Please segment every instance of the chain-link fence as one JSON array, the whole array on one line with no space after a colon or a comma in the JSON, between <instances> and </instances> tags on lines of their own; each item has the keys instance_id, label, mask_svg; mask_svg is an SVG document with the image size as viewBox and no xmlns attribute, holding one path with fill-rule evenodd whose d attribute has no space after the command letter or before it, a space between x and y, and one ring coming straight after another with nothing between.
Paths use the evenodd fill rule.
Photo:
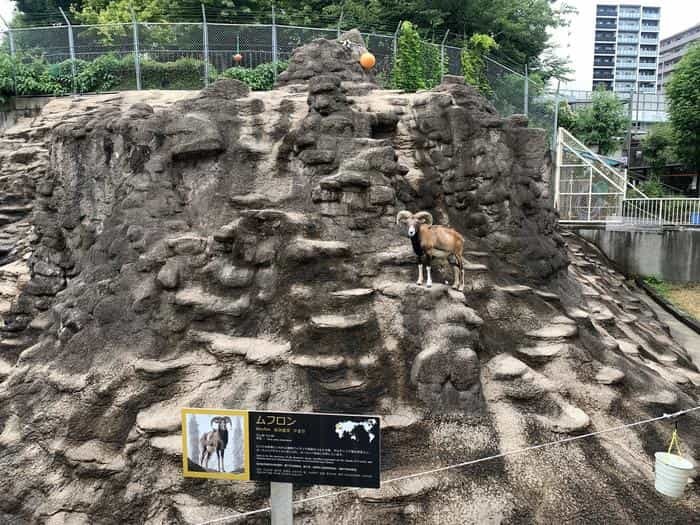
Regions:
<instances>
[{"instance_id":1,"label":"chain-link fence","mask_svg":"<svg viewBox=\"0 0 700 525\"><path fill-rule=\"evenodd\" d=\"M289 59L296 48L318 38L335 39L340 35L340 28L328 29L274 24L261 24L208 23L204 18L201 23L132 23L97 25L64 25L47 27L15 28L0 32L0 52L10 56L15 81L10 94L23 95L46 94L37 92L38 87L23 81L19 69L45 66L56 94L73 93L77 94L134 89L200 89L231 68L253 68L265 64L278 63ZM485 72L492 90L487 95L501 114L528 113L535 126L553 129L553 96L535 83L526 79L523 68L506 66L487 56ZM381 86L390 87L392 68L397 58L398 30L395 34L362 33L366 45L376 57L375 73ZM444 44L444 38L442 43L432 43L443 63L445 73L461 75L461 48Z\"/></svg>"}]
</instances>

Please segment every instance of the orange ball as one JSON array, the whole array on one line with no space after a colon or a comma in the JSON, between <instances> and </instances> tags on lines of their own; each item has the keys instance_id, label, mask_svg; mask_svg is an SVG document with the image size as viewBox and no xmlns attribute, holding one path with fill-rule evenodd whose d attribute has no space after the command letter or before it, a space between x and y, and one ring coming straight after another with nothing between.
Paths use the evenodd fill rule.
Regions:
<instances>
[{"instance_id":1,"label":"orange ball","mask_svg":"<svg viewBox=\"0 0 700 525\"><path fill-rule=\"evenodd\" d=\"M361 55L360 59L360 63L362 67L366 70L370 69L376 64L376 60L373 54L369 52L366 52Z\"/></svg>"},{"instance_id":2,"label":"orange ball","mask_svg":"<svg viewBox=\"0 0 700 525\"><path fill-rule=\"evenodd\" d=\"M238 53L233 56L233 58L234 62L239 63L241 62L243 57L242 56L240 53Z\"/></svg>"}]
</instances>

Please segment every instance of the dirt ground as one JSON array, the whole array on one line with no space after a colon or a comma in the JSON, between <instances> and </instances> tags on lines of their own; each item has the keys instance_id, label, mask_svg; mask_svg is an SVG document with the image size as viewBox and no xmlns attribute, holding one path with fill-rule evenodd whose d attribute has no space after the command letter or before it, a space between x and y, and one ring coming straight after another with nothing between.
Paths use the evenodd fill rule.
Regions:
<instances>
[{"instance_id":1,"label":"dirt ground","mask_svg":"<svg viewBox=\"0 0 700 525\"><path fill-rule=\"evenodd\" d=\"M683 310L700 321L700 283L688 284L673 284L669 283L667 292L664 295L673 303Z\"/></svg>"}]
</instances>

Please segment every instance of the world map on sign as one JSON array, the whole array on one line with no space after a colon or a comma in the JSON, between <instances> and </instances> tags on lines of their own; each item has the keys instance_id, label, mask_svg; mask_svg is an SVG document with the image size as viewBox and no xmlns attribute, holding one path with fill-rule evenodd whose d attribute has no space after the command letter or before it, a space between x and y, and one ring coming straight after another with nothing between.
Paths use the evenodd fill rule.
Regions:
<instances>
[{"instance_id":1,"label":"world map on sign","mask_svg":"<svg viewBox=\"0 0 700 525\"><path fill-rule=\"evenodd\" d=\"M340 440L348 436L351 440L358 441L358 436L356 432L359 428L363 428L369 438L370 444L376 437L376 433L375 429L376 425L376 421L372 419L370 419L363 421L341 421L336 424L335 430Z\"/></svg>"}]
</instances>

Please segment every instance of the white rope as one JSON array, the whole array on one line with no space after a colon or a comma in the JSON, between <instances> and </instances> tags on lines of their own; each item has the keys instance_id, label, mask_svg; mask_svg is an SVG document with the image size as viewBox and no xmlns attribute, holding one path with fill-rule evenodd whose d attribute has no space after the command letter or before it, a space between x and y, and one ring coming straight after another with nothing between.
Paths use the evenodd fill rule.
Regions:
<instances>
[{"instance_id":1,"label":"white rope","mask_svg":"<svg viewBox=\"0 0 700 525\"><path fill-rule=\"evenodd\" d=\"M700 406L691 408L649 419L639 421L585 434L570 437L504 452L490 456L446 466L382 481L382 485L393 483L426 475L438 473L457 468L464 467L491 460L535 450L550 446L566 443L606 433L618 431L628 428L678 416L695 411L700 410ZM210 525L268 512L272 509L268 506L264 508L203 522L197 525ZM338 496L347 493L361 490L361 488L354 487L292 501L292 505L297 505L325 498Z\"/></svg>"}]
</instances>

